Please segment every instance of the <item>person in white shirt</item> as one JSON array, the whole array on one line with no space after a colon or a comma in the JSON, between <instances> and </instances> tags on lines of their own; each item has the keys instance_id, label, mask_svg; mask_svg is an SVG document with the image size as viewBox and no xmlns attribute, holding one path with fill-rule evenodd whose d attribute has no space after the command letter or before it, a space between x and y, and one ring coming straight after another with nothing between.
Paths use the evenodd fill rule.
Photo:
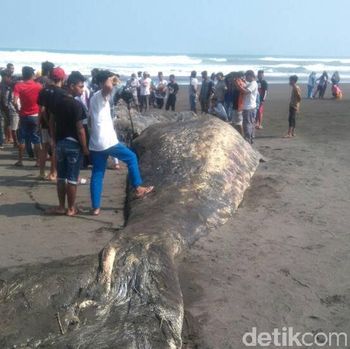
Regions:
<instances>
[{"instance_id":1,"label":"person in white shirt","mask_svg":"<svg viewBox=\"0 0 350 349\"><path fill-rule=\"evenodd\" d=\"M247 82L243 90L243 128L244 138L252 145L254 140L255 124L256 112L257 102L256 104L258 93L258 85L256 81L255 73L251 70L248 70L245 74L246 82Z\"/></svg>"},{"instance_id":2,"label":"person in white shirt","mask_svg":"<svg viewBox=\"0 0 350 349\"><path fill-rule=\"evenodd\" d=\"M144 109L144 111L148 111L149 109L149 100L151 92L151 84L152 80L150 78L148 73L146 72L143 73L143 78L140 83L140 96L141 100L140 109L141 113Z\"/></svg>"},{"instance_id":3,"label":"person in white shirt","mask_svg":"<svg viewBox=\"0 0 350 349\"><path fill-rule=\"evenodd\" d=\"M155 89L155 98L157 106L160 109L162 109L164 105L164 101L166 96L166 93L167 81L165 80L162 72L159 72L158 75L158 81L156 82Z\"/></svg>"},{"instance_id":4,"label":"person in white shirt","mask_svg":"<svg viewBox=\"0 0 350 349\"><path fill-rule=\"evenodd\" d=\"M93 167L90 187L92 206L92 215L98 215L100 211L103 182L108 156L116 157L127 164L129 178L131 185L134 189L136 198L142 198L149 193L153 191L154 186L145 187L141 186L142 182L137 159L136 154L118 141L113 125L111 116L109 99L113 88L112 78L113 74L107 70L103 70L98 73L96 79L101 89L90 99L90 124L91 130L90 135L89 148Z\"/></svg>"},{"instance_id":5,"label":"person in white shirt","mask_svg":"<svg viewBox=\"0 0 350 349\"><path fill-rule=\"evenodd\" d=\"M190 77L189 93L190 109L192 111L195 113L197 113L196 104L197 98L198 84L198 80L196 77L197 74L196 71L192 71Z\"/></svg>"}]
</instances>

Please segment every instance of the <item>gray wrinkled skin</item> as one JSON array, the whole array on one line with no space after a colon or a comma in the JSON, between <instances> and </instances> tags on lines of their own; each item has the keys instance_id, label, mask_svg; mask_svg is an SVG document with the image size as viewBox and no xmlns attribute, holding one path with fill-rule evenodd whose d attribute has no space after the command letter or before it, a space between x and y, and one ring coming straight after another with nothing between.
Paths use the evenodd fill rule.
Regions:
<instances>
[{"instance_id":1,"label":"gray wrinkled skin","mask_svg":"<svg viewBox=\"0 0 350 349\"><path fill-rule=\"evenodd\" d=\"M258 165L260 156L230 126L215 118L204 117L150 126L132 143L140 157L140 164L145 183L155 185L157 191L142 200L135 200L130 193L127 204L128 218L126 228L118 232L98 256L86 256L58 261L43 265L35 265L0 270L0 348L12 348L14 344L19 348L91 348L151 349L182 348L181 335L184 311L181 291L175 265L175 258L182 250L217 226L225 223L238 207Z\"/></svg>"}]
</instances>

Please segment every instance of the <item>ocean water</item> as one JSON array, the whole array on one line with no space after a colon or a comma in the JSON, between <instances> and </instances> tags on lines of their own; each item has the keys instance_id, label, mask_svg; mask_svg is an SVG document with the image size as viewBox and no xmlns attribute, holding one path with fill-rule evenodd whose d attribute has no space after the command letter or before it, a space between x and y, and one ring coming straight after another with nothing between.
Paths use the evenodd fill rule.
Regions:
<instances>
[{"instance_id":1,"label":"ocean water","mask_svg":"<svg viewBox=\"0 0 350 349\"><path fill-rule=\"evenodd\" d=\"M220 72L226 74L233 71L244 71L251 69L255 71L263 68L267 80L273 83L286 83L290 75L298 74L300 82L306 82L309 74L314 71L319 75L325 70L330 76L335 71L339 72L342 82L350 82L350 58L290 57L265 56L219 55L204 55L132 54L69 52L22 50L0 50L0 67L5 67L8 62L12 62L15 66L15 73L20 74L22 66L29 65L39 71L41 62L48 60L63 68L68 73L75 69L88 76L93 68L108 69L119 74L125 78L138 71L147 71L154 77L160 70L167 76L174 73L179 83L187 83L191 71L196 70L198 74L203 70L207 70L209 74Z\"/></svg>"}]
</instances>

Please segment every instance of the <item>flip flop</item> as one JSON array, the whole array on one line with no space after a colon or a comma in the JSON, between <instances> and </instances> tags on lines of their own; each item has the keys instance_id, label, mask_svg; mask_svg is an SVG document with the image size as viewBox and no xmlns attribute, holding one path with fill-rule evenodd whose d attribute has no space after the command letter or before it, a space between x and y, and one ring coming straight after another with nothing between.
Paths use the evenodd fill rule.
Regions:
<instances>
[{"instance_id":1,"label":"flip flop","mask_svg":"<svg viewBox=\"0 0 350 349\"><path fill-rule=\"evenodd\" d=\"M151 186L147 187L143 187L143 190L142 191L137 193L136 191L135 194L135 198L137 199L141 199L145 197L147 195L153 192L155 188L153 187L155 186Z\"/></svg>"},{"instance_id":2,"label":"flip flop","mask_svg":"<svg viewBox=\"0 0 350 349\"><path fill-rule=\"evenodd\" d=\"M92 209L91 211L91 215L96 216L98 216L100 213L100 209L98 208L96 209Z\"/></svg>"}]
</instances>

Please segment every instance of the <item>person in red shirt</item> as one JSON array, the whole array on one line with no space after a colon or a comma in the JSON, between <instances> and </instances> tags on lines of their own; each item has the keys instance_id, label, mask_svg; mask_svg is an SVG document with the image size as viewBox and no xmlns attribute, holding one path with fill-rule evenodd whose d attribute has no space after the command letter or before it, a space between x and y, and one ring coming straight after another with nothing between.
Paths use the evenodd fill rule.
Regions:
<instances>
[{"instance_id":1,"label":"person in red shirt","mask_svg":"<svg viewBox=\"0 0 350 349\"><path fill-rule=\"evenodd\" d=\"M18 144L19 156L18 161L14 164L17 166L23 166L23 154L25 147L25 142L26 140L34 145L34 150L37 161L36 166L39 167L39 159L41 138L40 138L38 117L40 108L37 103L39 94L42 88L42 85L34 81L34 69L30 67L26 66L22 68L22 73L23 81L17 83L14 88L13 95L13 102L16 110L19 114L20 118L18 137Z\"/></svg>"}]
</instances>

